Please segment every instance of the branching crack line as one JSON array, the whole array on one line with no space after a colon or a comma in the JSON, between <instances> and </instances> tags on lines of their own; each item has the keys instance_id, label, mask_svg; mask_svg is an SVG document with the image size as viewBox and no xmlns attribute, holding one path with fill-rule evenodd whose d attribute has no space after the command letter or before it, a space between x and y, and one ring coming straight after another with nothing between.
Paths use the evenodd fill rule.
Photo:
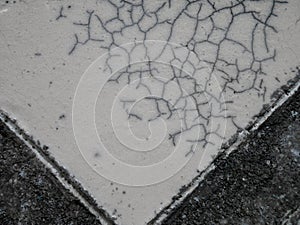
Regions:
<instances>
[{"instance_id":1,"label":"branching crack line","mask_svg":"<svg viewBox=\"0 0 300 225\"><path fill-rule=\"evenodd\" d=\"M169 133L169 139L175 147L179 136L196 129L200 129L202 135L197 139L185 139L190 143L192 150L195 143L202 143L204 147L209 144L214 144L209 137L224 139L220 129L221 123L213 124L217 119L228 120L237 130L242 128L236 121L237 116L228 111L228 106L235 103L232 101L226 101L221 97L227 93L236 95L251 91L265 102L267 87L264 83L265 72L263 67L267 62L276 60L276 49L269 44L269 39L272 34L278 32L274 24L274 20L277 16L276 10L278 6L289 2L278 0L234 0L228 1L206 0L189 0L180 4L172 4L169 0L162 3L157 1L150 4L143 0L137 1L118 1L109 0L99 3L102 9L108 9L113 12L110 17L101 15L101 9L96 9L86 10L84 22L71 22L82 31L74 34L74 43L70 50L69 55L75 54L80 48L92 42L98 43L99 47L107 50L106 69L112 72L113 65L109 62L116 56L111 54L111 50L116 47L122 48L128 57L128 67L119 72L111 77L108 83L119 85L121 84L134 85L136 89L145 91L150 95L143 100L154 106L155 111L152 117L148 118L130 108L136 99L131 101L121 100L124 110L128 116L128 120L133 120L153 122L158 119L171 120L178 116L183 126ZM164 75L160 73L161 68L153 62L162 57L169 49L169 42L176 43L189 51L186 55L178 55L177 49L171 49L173 57L169 62L168 75ZM155 38L166 42L157 57L152 60L146 41ZM145 51L145 58L150 61L141 66L130 65L132 52L141 46ZM128 42L136 43L131 51L121 46ZM204 64L209 65L207 76L199 77L204 68ZM170 86L175 86L176 97L171 97ZM62 6L57 20L64 17ZM219 92L214 85L216 77L220 89ZM192 55L196 55L196 60L192 60ZM187 67L190 73L184 73Z\"/></svg>"}]
</instances>

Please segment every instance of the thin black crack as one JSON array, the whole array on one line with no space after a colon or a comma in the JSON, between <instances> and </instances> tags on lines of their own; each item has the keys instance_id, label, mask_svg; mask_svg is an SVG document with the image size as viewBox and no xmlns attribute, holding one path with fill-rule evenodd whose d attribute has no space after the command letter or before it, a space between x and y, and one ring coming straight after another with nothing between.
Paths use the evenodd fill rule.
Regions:
<instances>
[{"instance_id":1,"label":"thin black crack","mask_svg":"<svg viewBox=\"0 0 300 225\"><path fill-rule=\"evenodd\" d=\"M59 12L59 14L56 18L56 20L58 20L62 18L66 18L66 15L63 14L64 7L62 5Z\"/></svg>"},{"instance_id":2,"label":"thin black crack","mask_svg":"<svg viewBox=\"0 0 300 225\"><path fill-rule=\"evenodd\" d=\"M88 13L88 18L86 23L76 22L72 23L75 25L85 27L87 31L87 38L85 40L81 41L79 39L77 34L74 34L75 40L75 42L73 46L69 52L69 55L73 53L73 52L79 44L80 45L84 45L88 43L90 41L98 42L102 42L104 41L103 39L95 38L91 36L91 21L94 11L95 10L90 10L92 11L86 11L87 15Z\"/></svg>"},{"instance_id":3,"label":"thin black crack","mask_svg":"<svg viewBox=\"0 0 300 225\"><path fill-rule=\"evenodd\" d=\"M129 85L136 82L136 89L145 89L150 96L143 100L154 104L155 112L152 118L147 118L129 109L133 102L121 101L129 119L154 121L159 118L167 120L174 119L175 114L179 115L183 125L180 129L170 132L169 138L174 146L179 135L194 129L201 129L201 136L197 139L185 140L193 144L202 142L204 147L208 144L213 144L208 137L224 138L219 132L220 124L215 128L211 127L212 120L220 118L230 121L237 129L242 129L235 121L236 116L228 113L228 105L234 104L234 101L226 101L221 98L228 92L236 95L251 91L257 93L258 98L266 100L267 87L264 83L264 66L267 62L276 60L276 49L270 45L269 40L271 35L278 32L275 26L276 10L278 5L286 4L287 1L274 0L266 1L240 0L225 1L207 0L190 0L181 5L171 4L170 0L158 3L149 8L144 0L132 2L126 1L116 2L111 0L101 3L103 8L111 9L115 12L109 17L102 15L97 8L85 11L86 22L72 22L81 31L74 34L75 41L69 53L71 55L90 42L99 42L99 47L108 50L106 62L107 69L112 72L113 65L109 61L115 56L109 51L118 46L127 53L129 66L111 77L108 83L120 85L124 83ZM158 37L166 42L161 51L153 61L161 57L167 50L171 42L179 43L181 47L189 50L187 56L176 55L176 49L172 49L173 53L173 59L169 61L170 73L165 80L160 78L160 68L151 61L145 41L158 35L160 33L166 34ZM145 49L145 57L150 60L140 68L130 65L133 48L141 46ZM208 76L201 80L197 75L203 68L200 63L209 65L210 69ZM172 84L177 87L178 96L171 99L166 97L170 93L167 88ZM129 51L121 46L125 41L134 42L135 46ZM218 93L212 86L216 77L221 89ZM194 113L193 124L188 120L188 113ZM188 75L183 71L187 67L191 68ZM193 54L197 57L197 62L191 60ZM155 89L160 88L160 93L154 95ZM93 34L92 30L98 30L98 35ZM149 78L157 85L151 85ZM86 34L85 37L79 36L82 32ZM189 106L188 101L192 101L193 105ZM187 26L191 29L182 31ZM171 10L177 13L167 13ZM241 32L244 36L240 37ZM256 4L260 4L258 8Z\"/></svg>"}]
</instances>

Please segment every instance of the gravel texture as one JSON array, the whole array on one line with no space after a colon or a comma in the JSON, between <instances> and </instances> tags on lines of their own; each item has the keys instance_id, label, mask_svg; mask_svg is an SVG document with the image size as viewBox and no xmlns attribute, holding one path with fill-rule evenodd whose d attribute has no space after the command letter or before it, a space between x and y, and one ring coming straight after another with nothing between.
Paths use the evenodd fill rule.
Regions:
<instances>
[{"instance_id":1,"label":"gravel texture","mask_svg":"<svg viewBox=\"0 0 300 225\"><path fill-rule=\"evenodd\" d=\"M289 225L293 224L300 225L300 219L300 104L300 91L299 91L291 98L278 110L253 134L244 142L225 160L220 157L216 160L217 168L207 175L205 179L195 191L185 200L181 206L164 221L164 225L205 224L231 224L245 225L260 224L284 224Z\"/></svg>"},{"instance_id":2,"label":"gravel texture","mask_svg":"<svg viewBox=\"0 0 300 225\"><path fill-rule=\"evenodd\" d=\"M70 224L100 224L92 214L71 194L66 190L42 163L36 158L34 153L12 132L8 128L5 124L0 121L0 225L19 224Z\"/></svg>"},{"instance_id":3,"label":"gravel texture","mask_svg":"<svg viewBox=\"0 0 300 225\"><path fill-rule=\"evenodd\" d=\"M220 157L216 159L217 168L207 175L205 179L195 191L185 200L181 206L164 221L164 225L205 224L236 224L241 225L264 224L283 224L287 225L300 224L300 97L300 91L295 95L278 110L253 134L244 142L225 160ZM28 147L0 121L0 225L14 224L99 224L95 217L74 197L68 192L46 168L39 161Z\"/></svg>"}]
</instances>

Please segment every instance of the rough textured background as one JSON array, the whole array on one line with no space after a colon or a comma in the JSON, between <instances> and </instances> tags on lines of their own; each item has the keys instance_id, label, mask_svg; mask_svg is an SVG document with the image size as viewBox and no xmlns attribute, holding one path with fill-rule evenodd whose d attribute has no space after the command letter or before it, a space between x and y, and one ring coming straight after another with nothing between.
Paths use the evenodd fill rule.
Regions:
<instances>
[{"instance_id":1,"label":"rough textured background","mask_svg":"<svg viewBox=\"0 0 300 225\"><path fill-rule=\"evenodd\" d=\"M205 180L183 204L178 210L169 217L165 224L246 224L300 224L300 218L299 208L300 198L300 91L286 103L263 124L260 129L247 140L226 160L217 160L218 167L207 176ZM0 224L99 224L91 214L70 194L60 184L43 166L34 155L1 121L0 124Z\"/></svg>"},{"instance_id":2,"label":"rough textured background","mask_svg":"<svg viewBox=\"0 0 300 225\"><path fill-rule=\"evenodd\" d=\"M211 156L217 154L218 148L216 143L223 141L222 128L227 120L225 141L240 128L244 128L255 114L260 112L264 104L271 104L270 94L294 76L288 71L299 64L300 45L299 0L272 0L230 0L172 1L164 0L142 1L117 1L31 0L0 1L0 109L18 121L18 125L42 144L49 146L48 153L76 178L83 188L89 191L99 205L120 224L131 225L141 225L152 219L159 211L171 202L172 197L178 193L182 185L186 185L211 162ZM152 60L167 61L168 67L151 63L150 73L142 73L144 78L156 77L145 82L155 95L165 93L164 99L172 102L180 97L181 101L178 108L181 112L185 109L182 96L175 96L183 88L198 98L189 97L193 105L192 109L198 108L201 113L199 124L193 121L194 116L198 118L198 110L188 111L186 130L194 125L200 132L199 141L193 138L191 143L199 143L199 148L185 167L169 179L155 185L150 185L140 188L125 186L120 178L107 180L105 175L124 174L121 179L136 177L121 168L122 164L109 162L100 147L84 137L94 139L81 129L80 135L75 138L73 130L75 122L86 120L92 122L94 126L86 127L90 133L95 126L92 115L94 102L91 97L82 102L89 106L76 108L81 120L72 120L73 104L78 89L79 82L91 64L103 54L107 54L103 63L106 67L91 67L100 71L94 73L98 79L105 77L101 75L103 70L109 71L109 66L114 71L122 72L138 58L144 62L136 72L135 77L146 68L148 62ZM168 107L164 107L165 121L175 126L165 133L165 142L153 151L137 152L130 148L125 148L116 135L112 136L112 127L103 129L111 119L109 107L101 107L102 102L108 106L112 105L118 91L127 85L127 79L134 72L129 69L129 73L125 73L119 83L106 81L105 85L98 98L95 113L96 128L104 145L114 157L131 165L155 165L166 165L164 160L174 152L173 136L179 131L180 117L169 118ZM148 119L161 114L155 113L140 120L130 116L130 121L134 126L134 134L147 142ZM191 155L184 151L176 160L172 160L168 169L150 170L155 184L157 177L174 168L179 169ZM132 113L140 115L151 112L157 101L151 98L137 105ZM182 80L175 86L179 91L173 92L156 79L163 75L169 79ZM150 40L169 41L182 47L174 49L145 45ZM170 65L175 66L194 76L196 80L190 79L182 73L163 73L170 70ZM93 88L88 88L88 93L98 93L100 87L96 79L90 82ZM129 119L125 109L117 114L127 126ZM111 56L115 47L127 43L133 43L125 48L117 48L123 53ZM142 166L134 171L140 174L142 179L152 177L147 173L140 173ZM136 93L134 100L140 99L139 93L131 85L132 94ZM83 140L84 147L77 146L80 136ZM217 99L225 94L226 103ZM119 67L121 62L127 64L121 71ZM187 51L195 52L187 58ZM212 144L206 144L208 136ZM118 101L118 106L122 107L122 101ZM148 88L141 88L146 94ZM124 95L120 100L127 100ZM197 91L193 88L197 83ZM172 123L173 118L178 125ZM193 130L188 133L196 134ZM203 153L204 146L207 153ZM168 139L170 133L172 138Z\"/></svg>"},{"instance_id":3,"label":"rough textured background","mask_svg":"<svg viewBox=\"0 0 300 225\"><path fill-rule=\"evenodd\" d=\"M271 104L271 94L294 76L289 70L300 63L299 59L300 45L299 0L265 0L232 0L169 1L165 0L149 1L80 1L68 0L61 1L12 0L0 2L0 109L18 121L18 125L35 140L49 147L49 155L57 160L94 197L97 204L121 225L141 225L152 219L163 208L171 202L172 197L178 193L181 186L187 184L212 161L212 157L219 149L216 144L225 141L239 129L243 129L262 108L264 104ZM149 65L151 69L142 76L148 78L154 76L156 82L146 82L151 95L156 91L169 102L168 94L179 93L184 86L192 96L194 108L179 106L180 111L189 112L196 112L201 120L199 124L193 121L194 113L189 114L185 128L187 132L191 127L200 128L203 139L191 139L192 143L202 143L207 153L203 155L202 146L193 156L187 165L177 173L172 172L173 177L157 184L139 188L124 185L123 179L128 178L137 181L137 176L121 168L122 164L109 161L97 144L88 140L105 139L104 146L118 159L132 165L155 165L158 161L163 168L146 173L140 170L144 167L131 167L144 178L152 178L151 183L157 183L157 177L172 168L180 169L187 159L186 152L175 160L170 160L171 168L163 160L174 148L179 125L165 132L166 142L154 151L142 153L123 146L120 138L112 133L114 129L106 127L111 120L109 109L119 89L127 85L128 78L135 72L135 77ZM87 69L97 58L108 52L102 66L92 67L98 80L104 77L101 71L124 71L119 69L121 62L127 63L126 68L138 58L147 63L137 70L131 64L131 70L123 75L120 83L104 81L106 87L98 98L95 111L91 109L95 102L86 93L98 94L99 87L97 79L89 80L93 88L83 85L85 93L80 95L77 88ZM126 126L130 118L136 132L148 143L146 125L151 117L131 116L142 115L157 106L158 99L149 98L145 108L140 105L128 115L125 108L113 119L123 118ZM164 69L149 62L155 59L167 61L167 65L176 65L198 79L191 79L180 73L164 73ZM180 52L167 48L157 48L157 42L153 48L145 43L149 40L162 40L180 44ZM176 85L178 92L165 88L165 82L159 82L157 70L163 74L172 75L171 80L183 80ZM131 42L134 46L128 45L124 53L111 55L114 47ZM75 96L81 96L84 104L73 110L73 102L77 102ZM172 121L181 121L164 112L165 118L170 124L175 125ZM97 130L106 132L93 136L89 135L95 123ZM196 57L186 57L182 50L194 52ZM221 131L225 124L224 120L228 121L224 138ZM108 175L119 175L118 179L105 179ZM218 97L224 94L227 102L219 101ZM167 112L176 112L175 108L164 107ZM140 96L135 95L134 101L126 99L134 103ZM206 137L213 137L214 141L208 141ZM87 128L85 132L78 122ZM204 64L208 71L203 73ZM74 119L73 115L78 115L78 120ZM181 103L185 102L180 94ZM141 88L146 93L148 88ZM123 101L118 101L120 108ZM130 89L135 93L136 87ZM76 126L80 131L78 137ZM95 122L92 116L95 112Z\"/></svg>"},{"instance_id":4,"label":"rough textured background","mask_svg":"<svg viewBox=\"0 0 300 225\"><path fill-rule=\"evenodd\" d=\"M180 225L187 224L288 224L300 224L300 150L300 90L296 95L286 103L277 111L261 126L259 130L243 143L225 160L220 159L216 161L217 168L209 174L199 187L194 192L190 197L185 200L181 207L166 220L164 224Z\"/></svg>"},{"instance_id":5,"label":"rough textured background","mask_svg":"<svg viewBox=\"0 0 300 225\"><path fill-rule=\"evenodd\" d=\"M43 165L35 156L33 152L12 132L8 128L4 123L0 121L0 225L17 224L99 224L95 217L72 195L67 191L49 171Z\"/></svg>"}]
</instances>

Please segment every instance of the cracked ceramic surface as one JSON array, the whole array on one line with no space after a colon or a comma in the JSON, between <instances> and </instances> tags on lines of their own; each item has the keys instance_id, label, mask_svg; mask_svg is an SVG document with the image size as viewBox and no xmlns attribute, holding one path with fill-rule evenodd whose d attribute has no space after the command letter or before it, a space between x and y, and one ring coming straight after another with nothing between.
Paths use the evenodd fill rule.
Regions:
<instances>
[{"instance_id":1,"label":"cracked ceramic surface","mask_svg":"<svg viewBox=\"0 0 300 225\"><path fill-rule=\"evenodd\" d=\"M271 102L271 94L293 77L289 71L299 64L299 1L285 1L273 0L251 1L220 1L214 0L186 1L90 1L83 3L71 1L37 1L2 2L0 14L1 20L1 94L0 98L1 108L17 119L21 126L37 140L49 146L49 152L63 166L86 188L99 204L121 224L142 224L148 221L177 194L181 186L187 184L212 161L212 156L218 153L221 144L249 123L254 115L258 114L264 105Z\"/></svg>"}]
</instances>

